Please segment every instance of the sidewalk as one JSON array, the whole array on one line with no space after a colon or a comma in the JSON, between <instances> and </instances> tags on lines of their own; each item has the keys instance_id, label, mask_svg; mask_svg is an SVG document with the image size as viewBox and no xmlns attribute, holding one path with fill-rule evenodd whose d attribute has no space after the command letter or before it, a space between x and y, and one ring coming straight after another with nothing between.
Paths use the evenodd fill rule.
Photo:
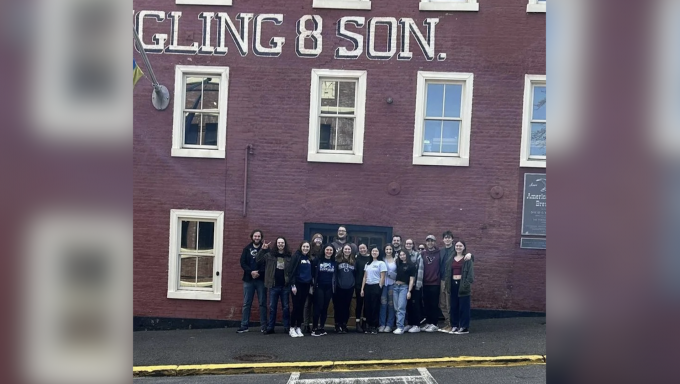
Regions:
<instances>
[{"instance_id":1,"label":"sidewalk","mask_svg":"<svg viewBox=\"0 0 680 384\"><path fill-rule=\"evenodd\" d=\"M277 367L278 371L291 371L307 363L316 363L309 366L318 368L324 365L336 365L349 361L354 362L372 360L388 361L408 359L458 358L462 356L483 357L482 361L471 359L454 360L460 362L478 361L482 363L494 364L492 357L503 357L498 359L499 364L515 361L526 361L529 355L533 360L546 354L546 317L518 317L472 320L470 335L452 335L439 332L397 335L391 334L370 335L352 333L339 335L332 332L325 336L316 337L306 334L301 338L292 338L278 326L274 335L263 335L256 326L249 333L237 334L235 328L162 331L141 331L133 333L133 367L200 365L209 364L246 364L242 367L250 367L255 365ZM173 374L159 373L161 369L149 369L150 374ZM372 368L385 362L369 362ZM292 363L296 364L259 364L264 363ZM420 360L420 366L428 366ZM443 363L452 359L438 360Z\"/></svg>"}]
</instances>

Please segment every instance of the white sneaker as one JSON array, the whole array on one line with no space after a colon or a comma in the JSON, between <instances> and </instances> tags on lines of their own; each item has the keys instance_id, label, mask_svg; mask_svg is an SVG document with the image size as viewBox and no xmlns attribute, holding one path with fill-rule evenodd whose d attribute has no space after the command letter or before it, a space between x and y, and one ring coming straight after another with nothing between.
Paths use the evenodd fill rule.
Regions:
<instances>
[{"instance_id":1,"label":"white sneaker","mask_svg":"<svg viewBox=\"0 0 680 384\"><path fill-rule=\"evenodd\" d=\"M421 331L420 327L416 326L414 326L410 328L408 332L411 333L417 333L421 332Z\"/></svg>"},{"instance_id":2,"label":"white sneaker","mask_svg":"<svg viewBox=\"0 0 680 384\"><path fill-rule=\"evenodd\" d=\"M393 333L397 335L400 335L404 333L404 329L400 328L398 328L394 330Z\"/></svg>"},{"instance_id":3,"label":"white sneaker","mask_svg":"<svg viewBox=\"0 0 680 384\"><path fill-rule=\"evenodd\" d=\"M420 331L426 331L430 326L430 324L426 323L424 324L419 327Z\"/></svg>"},{"instance_id":4,"label":"white sneaker","mask_svg":"<svg viewBox=\"0 0 680 384\"><path fill-rule=\"evenodd\" d=\"M302 332L300 327L296 327L298 328L295 328L295 331L297 335L297 337L304 337L303 333Z\"/></svg>"},{"instance_id":5,"label":"white sneaker","mask_svg":"<svg viewBox=\"0 0 680 384\"><path fill-rule=\"evenodd\" d=\"M411 325L407 325L403 328L403 332L408 332L412 327Z\"/></svg>"},{"instance_id":6,"label":"white sneaker","mask_svg":"<svg viewBox=\"0 0 680 384\"><path fill-rule=\"evenodd\" d=\"M380 326L378 330L379 333L383 333L385 332L385 328L387 327L383 326Z\"/></svg>"},{"instance_id":7,"label":"white sneaker","mask_svg":"<svg viewBox=\"0 0 680 384\"><path fill-rule=\"evenodd\" d=\"M392 332L392 328L389 326L385 326L384 331L386 333L388 333Z\"/></svg>"},{"instance_id":8,"label":"white sneaker","mask_svg":"<svg viewBox=\"0 0 680 384\"><path fill-rule=\"evenodd\" d=\"M291 327L289 331L289 335L292 337L298 337L297 333L295 329Z\"/></svg>"},{"instance_id":9,"label":"white sneaker","mask_svg":"<svg viewBox=\"0 0 680 384\"><path fill-rule=\"evenodd\" d=\"M438 327L432 324L431 324L424 330L427 332L436 332L438 328Z\"/></svg>"}]
</instances>

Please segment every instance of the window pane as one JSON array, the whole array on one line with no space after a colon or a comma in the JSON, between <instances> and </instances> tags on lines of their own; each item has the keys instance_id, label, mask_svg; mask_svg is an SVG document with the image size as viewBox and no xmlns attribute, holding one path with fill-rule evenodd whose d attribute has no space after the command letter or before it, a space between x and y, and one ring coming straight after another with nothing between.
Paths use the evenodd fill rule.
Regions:
<instances>
[{"instance_id":1,"label":"window pane","mask_svg":"<svg viewBox=\"0 0 680 384\"><path fill-rule=\"evenodd\" d=\"M531 141L530 156L546 156L546 123L531 123Z\"/></svg>"},{"instance_id":2,"label":"window pane","mask_svg":"<svg viewBox=\"0 0 680 384\"><path fill-rule=\"evenodd\" d=\"M200 113L184 113L184 144L191 145L195 145L199 144L199 134L201 121L201 117Z\"/></svg>"},{"instance_id":3,"label":"window pane","mask_svg":"<svg viewBox=\"0 0 680 384\"><path fill-rule=\"evenodd\" d=\"M181 256L180 261L180 287L196 287L196 273L197 257L187 256Z\"/></svg>"},{"instance_id":4,"label":"window pane","mask_svg":"<svg viewBox=\"0 0 680 384\"><path fill-rule=\"evenodd\" d=\"M325 80L321 82L321 113L328 114L336 114L338 105L337 92L338 86L337 81L331 81Z\"/></svg>"},{"instance_id":5,"label":"window pane","mask_svg":"<svg viewBox=\"0 0 680 384\"><path fill-rule=\"evenodd\" d=\"M201 109L201 103L202 83L205 79L204 77L186 76L186 85L185 108L188 109Z\"/></svg>"},{"instance_id":6,"label":"window pane","mask_svg":"<svg viewBox=\"0 0 680 384\"><path fill-rule=\"evenodd\" d=\"M219 86L220 76L215 76L211 78L208 78L210 82L206 82L203 86L203 96L202 109L219 109Z\"/></svg>"},{"instance_id":7,"label":"window pane","mask_svg":"<svg viewBox=\"0 0 680 384\"><path fill-rule=\"evenodd\" d=\"M199 222L198 241L198 250L213 250L214 246L214 222Z\"/></svg>"},{"instance_id":8,"label":"window pane","mask_svg":"<svg viewBox=\"0 0 680 384\"><path fill-rule=\"evenodd\" d=\"M213 284L213 273L214 257L198 257L198 265L197 282L199 287L208 288L212 288Z\"/></svg>"},{"instance_id":9,"label":"window pane","mask_svg":"<svg viewBox=\"0 0 680 384\"><path fill-rule=\"evenodd\" d=\"M458 153L459 131L460 125L460 121L443 121L442 144L442 153Z\"/></svg>"},{"instance_id":10,"label":"window pane","mask_svg":"<svg viewBox=\"0 0 680 384\"><path fill-rule=\"evenodd\" d=\"M533 109L532 120L546 120L546 86L534 86L533 105Z\"/></svg>"},{"instance_id":11,"label":"window pane","mask_svg":"<svg viewBox=\"0 0 680 384\"><path fill-rule=\"evenodd\" d=\"M185 250L197 250L198 225L198 221L188 221L182 220L181 225L181 242L180 247Z\"/></svg>"},{"instance_id":12,"label":"window pane","mask_svg":"<svg viewBox=\"0 0 680 384\"><path fill-rule=\"evenodd\" d=\"M353 150L353 138L354 118L339 118L337 132L338 136L337 141L337 150Z\"/></svg>"},{"instance_id":13,"label":"window pane","mask_svg":"<svg viewBox=\"0 0 680 384\"><path fill-rule=\"evenodd\" d=\"M443 100L444 86L443 84L427 84L426 114L426 117L442 117Z\"/></svg>"},{"instance_id":14,"label":"window pane","mask_svg":"<svg viewBox=\"0 0 680 384\"><path fill-rule=\"evenodd\" d=\"M354 114L355 102L355 98L356 82L339 82L339 105L340 107L338 113L343 114Z\"/></svg>"},{"instance_id":15,"label":"window pane","mask_svg":"<svg viewBox=\"0 0 680 384\"><path fill-rule=\"evenodd\" d=\"M335 149L335 122L336 118L329 118L325 117L320 119L319 144L319 149L323 149L327 150L331 149Z\"/></svg>"},{"instance_id":16,"label":"window pane","mask_svg":"<svg viewBox=\"0 0 680 384\"><path fill-rule=\"evenodd\" d=\"M201 145L217 145L218 118L218 114L203 114L202 123L202 130Z\"/></svg>"},{"instance_id":17,"label":"window pane","mask_svg":"<svg viewBox=\"0 0 680 384\"><path fill-rule=\"evenodd\" d=\"M444 117L450 117L459 118L461 115L461 108L462 86L461 84L447 84L445 87L445 96Z\"/></svg>"},{"instance_id":18,"label":"window pane","mask_svg":"<svg viewBox=\"0 0 680 384\"><path fill-rule=\"evenodd\" d=\"M442 121L440 120L426 120L423 138L423 152L440 152L440 144Z\"/></svg>"}]
</instances>

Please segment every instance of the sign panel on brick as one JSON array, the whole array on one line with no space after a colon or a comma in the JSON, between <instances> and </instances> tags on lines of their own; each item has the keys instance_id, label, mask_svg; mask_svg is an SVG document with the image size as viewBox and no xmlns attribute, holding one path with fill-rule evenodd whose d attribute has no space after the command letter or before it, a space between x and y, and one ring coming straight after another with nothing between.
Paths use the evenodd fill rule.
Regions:
<instances>
[{"instance_id":1,"label":"sign panel on brick","mask_svg":"<svg viewBox=\"0 0 680 384\"><path fill-rule=\"evenodd\" d=\"M546 236L546 174L532 173L526 173L524 181L524 192L523 205L522 226L521 235L537 235Z\"/></svg>"}]
</instances>

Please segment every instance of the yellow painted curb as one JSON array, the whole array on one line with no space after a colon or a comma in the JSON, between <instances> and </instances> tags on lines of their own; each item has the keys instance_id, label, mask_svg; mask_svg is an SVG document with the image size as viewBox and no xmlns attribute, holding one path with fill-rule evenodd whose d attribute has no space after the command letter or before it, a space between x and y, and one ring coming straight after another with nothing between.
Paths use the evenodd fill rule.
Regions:
<instances>
[{"instance_id":1,"label":"yellow painted curb","mask_svg":"<svg viewBox=\"0 0 680 384\"><path fill-rule=\"evenodd\" d=\"M484 367L529 365L546 364L546 355L520 355L518 356L468 356L433 358L424 358L389 360L324 361L304 362L254 363L188 365L174 365L133 367L133 377L152 376L180 376L203 375L209 374L214 375L257 373L322 372L334 371L367 370L406 369L420 367L433 368L442 367Z\"/></svg>"}]
</instances>

